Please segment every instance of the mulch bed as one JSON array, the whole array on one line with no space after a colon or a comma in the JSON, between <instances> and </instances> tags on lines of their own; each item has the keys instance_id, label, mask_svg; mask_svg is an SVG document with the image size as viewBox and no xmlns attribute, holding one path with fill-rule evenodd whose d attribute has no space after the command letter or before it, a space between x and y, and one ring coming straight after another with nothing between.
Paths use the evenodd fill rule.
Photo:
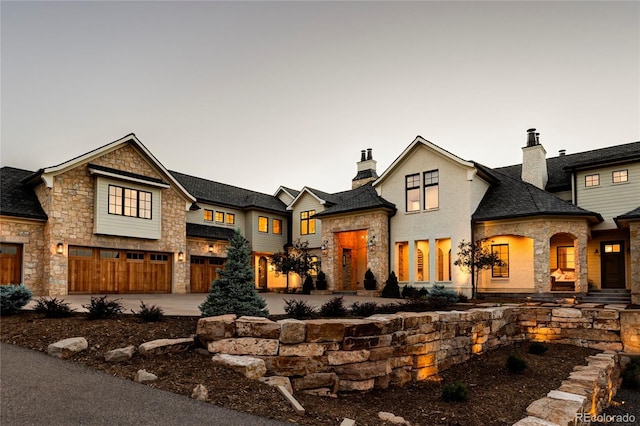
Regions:
<instances>
[{"instance_id":1,"label":"mulch bed","mask_svg":"<svg viewBox=\"0 0 640 426\"><path fill-rule=\"evenodd\" d=\"M402 417L413 425L510 425L526 416L525 409L532 402L559 386L576 365L586 365L585 358L599 351L565 345L549 345L549 349L543 356L528 354L528 343L516 344L487 352L441 373L440 380L431 380L409 384L402 388L392 388L364 393L341 394L338 398L326 398L298 393L294 395L306 410L305 416L298 416L280 394L273 388L211 363L211 356L195 350L167 353L150 357L135 355L131 360L117 364L105 363L104 352L129 345L135 346L154 339L187 337L195 333L198 317L167 317L163 322L145 323L130 315L123 315L116 319L90 321L82 314L60 319L47 319L27 310L17 315L0 318L0 341L44 352L49 344L65 338L83 336L89 341L89 349L74 356L70 361L80 363L116 376L132 379L138 370L143 369L158 376L158 380L147 385L190 397L196 384L204 384L209 391L210 403L262 416L305 425L339 425L344 418L356 419L357 425L379 425L386 424L378 418L378 412L386 411ZM469 400L461 403L446 403L440 399L443 386L459 380L469 388ZM506 367L506 359L512 353L525 359L528 366L522 374L511 374Z\"/></svg>"}]
</instances>

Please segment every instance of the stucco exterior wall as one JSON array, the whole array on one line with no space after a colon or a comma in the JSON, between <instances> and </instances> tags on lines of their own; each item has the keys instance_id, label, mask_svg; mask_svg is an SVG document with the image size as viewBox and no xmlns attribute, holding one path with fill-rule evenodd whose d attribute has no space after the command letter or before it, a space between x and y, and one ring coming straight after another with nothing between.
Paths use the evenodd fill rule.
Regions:
<instances>
[{"instance_id":1,"label":"stucco exterior wall","mask_svg":"<svg viewBox=\"0 0 640 426\"><path fill-rule=\"evenodd\" d=\"M43 296L47 295L44 284L43 277L44 264L43 257L43 253L45 250L45 240L44 235L45 223L41 221L27 220L8 217L0 217L0 242L22 244L22 283L29 287L36 296Z\"/></svg>"},{"instance_id":2,"label":"stucco exterior wall","mask_svg":"<svg viewBox=\"0 0 640 426\"><path fill-rule=\"evenodd\" d=\"M94 234L95 194L95 181L88 171L87 164L82 164L54 177L52 189L40 184L35 190L42 206L49 218L44 230L44 266L43 270L44 292L51 296L59 296L68 294L68 246L72 245L166 252L174 255L172 292L185 294L188 281L188 263L177 261L177 252L186 250L186 199L173 188L162 190L162 226L160 239L156 240L100 235ZM166 179L147 162L136 149L127 145L90 161L95 164L155 178ZM58 242L63 242L65 250L63 255L58 255L55 251L55 247Z\"/></svg>"}]
</instances>

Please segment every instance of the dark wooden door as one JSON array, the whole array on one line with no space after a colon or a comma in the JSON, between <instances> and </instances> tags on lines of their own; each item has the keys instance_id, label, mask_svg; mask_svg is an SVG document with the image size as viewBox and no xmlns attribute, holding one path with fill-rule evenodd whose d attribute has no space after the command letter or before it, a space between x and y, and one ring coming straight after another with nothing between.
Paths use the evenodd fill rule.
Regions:
<instances>
[{"instance_id":1,"label":"dark wooden door","mask_svg":"<svg viewBox=\"0 0 640 426\"><path fill-rule=\"evenodd\" d=\"M601 243L601 258L602 288L625 288L625 276L624 241L610 241Z\"/></svg>"},{"instance_id":2,"label":"dark wooden door","mask_svg":"<svg viewBox=\"0 0 640 426\"><path fill-rule=\"evenodd\" d=\"M20 284L22 281L22 246L18 244L1 243L0 246L0 284L4 285L7 284Z\"/></svg>"},{"instance_id":3,"label":"dark wooden door","mask_svg":"<svg viewBox=\"0 0 640 426\"><path fill-rule=\"evenodd\" d=\"M224 264L225 259L223 258L192 256L190 262L190 288L192 293L208 293L213 281L218 278L220 269L222 269Z\"/></svg>"}]
</instances>

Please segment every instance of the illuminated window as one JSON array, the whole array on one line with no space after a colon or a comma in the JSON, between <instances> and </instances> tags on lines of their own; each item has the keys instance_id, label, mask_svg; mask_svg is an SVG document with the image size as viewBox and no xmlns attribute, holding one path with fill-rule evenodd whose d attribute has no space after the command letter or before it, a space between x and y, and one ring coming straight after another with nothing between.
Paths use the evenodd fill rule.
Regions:
<instances>
[{"instance_id":1,"label":"illuminated window","mask_svg":"<svg viewBox=\"0 0 640 426\"><path fill-rule=\"evenodd\" d=\"M571 269L575 268L574 251L574 246L562 246L557 248L557 262L558 268L563 269L567 269L565 268Z\"/></svg>"},{"instance_id":2,"label":"illuminated window","mask_svg":"<svg viewBox=\"0 0 640 426\"><path fill-rule=\"evenodd\" d=\"M447 238L445 239L436 239L436 272L436 281L451 281L451 239Z\"/></svg>"},{"instance_id":3,"label":"illuminated window","mask_svg":"<svg viewBox=\"0 0 640 426\"><path fill-rule=\"evenodd\" d=\"M396 264L397 273L397 277L399 281L409 281L409 259L408 246L407 242L396 242L397 257Z\"/></svg>"},{"instance_id":4,"label":"illuminated window","mask_svg":"<svg viewBox=\"0 0 640 426\"><path fill-rule=\"evenodd\" d=\"M282 220L278 219L273 219L272 224L272 232L279 235L282 234Z\"/></svg>"},{"instance_id":5,"label":"illuminated window","mask_svg":"<svg viewBox=\"0 0 640 426\"><path fill-rule=\"evenodd\" d=\"M227 213L226 216L226 223L231 225L234 224L235 224L235 214L231 213Z\"/></svg>"},{"instance_id":6,"label":"illuminated window","mask_svg":"<svg viewBox=\"0 0 640 426\"><path fill-rule=\"evenodd\" d=\"M211 210L206 210L205 208L204 213L204 220L207 221L213 221L213 211Z\"/></svg>"},{"instance_id":7,"label":"illuminated window","mask_svg":"<svg viewBox=\"0 0 640 426\"><path fill-rule=\"evenodd\" d=\"M586 175L585 178L585 187L590 187L599 186L600 184L600 178L599 174L592 174L590 175Z\"/></svg>"},{"instance_id":8,"label":"illuminated window","mask_svg":"<svg viewBox=\"0 0 640 426\"><path fill-rule=\"evenodd\" d=\"M262 233L267 233L268 231L268 225L269 221L267 217L261 216L259 216L258 219L258 231Z\"/></svg>"},{"instance_id":9,"label":"illuminated window","mask_svg":"<svg viewBox=\"0 0 640 426\"><path fill-rule=\"evenodd\" d=\"M628 180L628 170L619 170L617 171L613 171L612 174L612 179L613 183L618 183L627 182Z\"/></svg>"},{"instance_id":10,"label":"illuminated window","mask_svg":"<svg viewBox=\"0 0 640 426\"><path fill-rule=\"evenodd\" d=\"M316 221L311 217L316 214L315 210L305 211L301 212L300 217L300 231L301 235L316 234Z\"/></svg>"},{"instance_id":11,"label":"illuminated window","mask_svg":"<svg viewBox=\"0 0 640 426\"><path fill-rule=\"evenodd\" d=\"M149 192L112 185L109 185L109 201L108 210L109 214L119 215L131 217L135 217L147 219L151 219L152 194Z\"/></svg>"},{"instance_id":12,"label":"illuminated window","mask_svg":"<svg viewBox=\"0 0 640 426\"><path fill-rule=\"evenodd\" d=\"M420 211L420 174L414 174L406 176L406 212L416 211Z\"/></svg>"},{"instance_id":13,"label":"illuminated window","mask_svg":"<svg viewBox=\"0 0 640 426\"><path fill-rule=\"evenodd\" d=\"M439 207L439 171L437 170L430 171L424 172L424 200L425 206L423 207L427 210L430 209L434 209Z\"/></svg>"},{"instance_id":14,"label":"illuminated window","mask_svg":"<svg viewBox=\"0 0 640 426\"><path fill-rule=\"evenodd\" d=\"M619 244L605 244L604 247L604 252L607 253L619 253L621 250L621 245Z\"/></svg>"},{"instance_id":15,"label":"illuminated window","mask_svg":"<svg viewBox=\"0 0 640 426\"><path fill-rule=\"evenodd\" d=\"M491 246L492 253L497 253L499 259L504 262L504 266L496 266L498 265L492 267L492 277L501 278L505 278L509 277L509 249L508 244L496 244Z\"/></svg>"},{"instance_id":16,"label":"illuminated window","mask_svg":"<svg viewBox=\"0 0 640 426\"><path fill-rule=\"evenodd\" d=\"M421 240L415 242L415 253L416 281L430 281L429 266L429 240Z\"/></svg>"},{"instance_id":17,"label":"illuminated window","mask_svg":"<svg viewBox=\"0 0 640 426\"><path fill-rule=\"evenodd\" d=\"M225 214L222 212L215 211L215 222L218 223L224 223Z\"/></svg>"}]
</instances>

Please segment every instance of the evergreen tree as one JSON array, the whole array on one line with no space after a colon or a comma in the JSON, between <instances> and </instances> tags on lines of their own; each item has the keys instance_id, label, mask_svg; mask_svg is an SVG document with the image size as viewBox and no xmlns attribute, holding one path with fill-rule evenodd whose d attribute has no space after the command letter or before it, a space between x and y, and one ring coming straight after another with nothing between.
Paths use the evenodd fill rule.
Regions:
<instances>
[{"instance_id":1,"label":"evergreen tree","mask_svg":"<svg viewBox=\"0 0 640 426\"><path fill-rule=\"evenodd\" d=\"M256 292L254 280L254 273L250 266L250 252L247 242L238 228L231 239L227 252L227 260L217 279L212 284L206 299L199 307L203 317L230 314L235 314L239 316L260 316L265 317L269 315L265 300Z\"/></svg>"},{"instance_id":2,"label":"evergreen tree","mask_svg":"<svg viewBox=\"0 0 640 426\"><path fill-rule=\"evenodd\" d=\"M381 297L386 298L401 298L401 296L398 281L394 271L391 272L386 282L381 294Z\"/></svg>"}]
</instances>

